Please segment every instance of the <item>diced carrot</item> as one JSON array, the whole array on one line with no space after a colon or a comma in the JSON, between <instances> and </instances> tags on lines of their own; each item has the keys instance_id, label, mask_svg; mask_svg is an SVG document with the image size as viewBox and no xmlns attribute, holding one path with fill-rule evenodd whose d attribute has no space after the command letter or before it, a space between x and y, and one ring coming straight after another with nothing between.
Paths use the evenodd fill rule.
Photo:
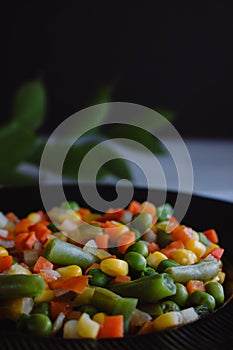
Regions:
<instances>
[{"instance_id":1,"label":"diced carrot","mask_svg":"<svg viewBox=\"0 0 233 350\"><path fill-rule=\"evenodd\" d=\"M218 237L217 233L215 229L211 229L203 231L203 233L206 237L209 240L213 243L218 243L219 239L218 241Z\"/></svg>"},{"instance_id":2,"label":"diced carrot","mask_svg":"<svg viewBox=\"0 0 233 350\"><path fill-rule=\"evenodd\" d=\"M0 256L0 273L2 273L2 272L7 270L12 266L13 262L13 257L10 255L6 255L8 256Z\"/></svg>"},{"instance_id":3,"label":"diced carrot","mask_svg":"<svg viewBox=\"0 0 233 350\"><path fill-rule=\"evenodd\" d=\"M138 201L134 200L132 201L131 201L128 207L128 210L134 215L138 214L141 210L141 205Z\"/></svg>"},{"instance_id":4,"label":"diced carrot","mask_svg":"<svg viewBox=\"0 0 233 350\"><path fill-rule=\"evenodd\" d=\"M112 221L110 220L116 221L120 221L120 219L125 212L125 210L121 208L116 208L118 209L112 209L105 213L99 218L98 217L98 221L104 222L107 221Z\"/></svg>"},{"instance_id":5,"label":"diced carrot","mask_svg":"<svg viewBox=\"0 0 233 350\"><path fill-rule=\"evenodd\" d=\"M83 275L81 276L63 277L59 278L56 280L49 283L50 288L53 289L61 289L73 291L77 293L82 293L84 289L88 284L88 280L90 276L87 275Z\"/></svg>"},{"instance_id":6,"label":"diced carrot","mask_svg":"<svg viewBox=\"0 0 233 350\"><path fill-rule=\"evenodd\" d=\"M30 226L29 225L29 230L35 231L36 236L38 239L42 244L46 242L48 235L52 233L52 231L46 227L48 226L41 222L37 222L39 223L34 224Z\"/></svg>"},{"instance_id":7,"label":"diced carrot","mask_svg":"<svg viewBox=\"0 0 233 350\"><path fill-rule=\"evenodd\" d=\"M148 246L148 254L152 253L156 251L159 251L160 249L158 244L154 242L151 242Z\"/></svg>"},{"instance_id":8,"label":"diced carrot","mask_svg":"<svg viewBox=\"0 0 233 350\"><path fill-rule=\"evenodd\" d=\"M110 282L113 284L118 283L122 283L131 281L131 277L129 275L123 276L118 275Z\"/></svg>"},{"instance_id":9,"label":"diced carrot","mask_svg":"<svg viewBox=\"0 0 233 350\"><path fill-rule=\"evenodd\" d=\"M128 231L120 236L117 241L117 247L118 251L122 254L124 254L129 246L135 243L136 239L135 234L133 231Z\"/></svg>"},{"instance_id":10,"label":"diced carrot","mask_svg":"<svg viewBox=\"0 0 233 350\"><path fill-rule=\"evenodd\" d=\"M34 231L29 233L28 232L28 236L25 241L24 246L24 250L27 249L32 249L36 242L36 236Z\"/></svg>"},{"instance_id":11,"label":"diced carrot","mask_svg":"<svg viewBox=\"0 0 233 350\"><path fill-rule=\"evenodd\" d=\"M5 215L7 218L7 219L16 224L21 220L14 214L16 213L10 212Z\"/></svg>"},{"instance_id":12,"label":"diced carrot","mask_svg":"<svg viewBox=\"0 0 233 350\"><path fill-rule=\"evenodd\" d=\"M220 260L224 252L224 249L219 247L214 248L213 250L211 250L209 254L211 254L215 259Z\"/></svg>"},{"instance_id":13,"label":"diced carrot","mask_svg":"<svg viewBox=\"0 0 233 350\"><path fill-rule=\"evenodd\" d=\"M32 223L28 218L24 218L22 219L16 224L15 231L16 234L28 232L29 230L29 226L33 224Z\"/></svg>"},{"instance_id":14,"label":"diced carrot","mask_svg":"<svg viewBox=\"0 0 233 350\"><path fill-rule=\"evenodd\" d=\"M91 211L87 208L81 208L83 207L79 208L77 212L81 217L81 219L85 221L86 214L87 215L91 214Z\"/></svg>"},{"instance_id":15,"label":"diced carrot","mask_svg":"<svg viewBox=\"0 0 233 350\"><path fill-rule=\"evenodd\" d=\"M87 275L90 270L90 269L95 268L99 268L100 266L100 264L98 263L94 263L88 267L85 271L85 275Z\"/></svg>"},{"instance_id":16,"label":"diced carrot","mask_svg":"<svg viewBox=\"0 0 233 350\"><path fill-rule=\"evenodd\" d=\"M26 232L24 233L20 233L16 236L14 240L15 244L15 246L18 252L23 252L25 249L25 242L28 237L28 233Z\"/></svg>"},{"instance_id":17,"label":"diced carrot","mask_svg":"<svg viewBox=\"0 0 233 350\"><path fill-rule=\"evenodd\" d=\"M120 338L124 336L124 324L123 315L112 315L110 316L105 316L104 319L103 325L101 325L98 333L97 338Z\"/></svg>"},{"instance_id":18,"label":"diced carrot","mask_svg":"<svg viewBox=\"0 0 233 350\"><path fill-rule=\"evenodd\" d=\"M195 291L197 290L201 291L204 291L205 293L205 285L203 281L199 280L189 280L187 284L186 283L186 288L188 292L189 296L190 295Z\"/></svg>"},{"instance_id":19,"label":"diced carrot","mask_svg":"<svg viewBox=\"0 0 233 350\"><path fill-rule=\"evenodd\" d=\"M182 240L175 240L177 241L173 241L164 248L160 249L161 253L165 254L169 259L172 259L174 253L176 249L184 249L185 247L185 246Z\"/></svg>"},{"instance_id":20,"label":"diced carrot","mask_svg":"<svg viewBox=\"0 0 233 350\"><path fill-rule=\"evenodd\" d=\"M184 243L188 241L192 238L192 228L188 227L185 225L178 225L171 233L171 237L173 241L180 240L184 242Z\"/></svg>"},{"instance_id":21,"label":"diced carrot","mask_svg":"<svg viewBox=\"0 0 233 350\"><path fill-rule=\"evenodd\" d=\"M72 309L70 303L66 301L56 301L52 300L51 302L50 300L50 315L53 321L54 320L57 318L57 317L61 312L65 314L66 316Z\"/></svg>"},{"instance_id":22,"label":"diced carrot","mask_svg":"<svg viewBox=\"0 0 233 350\"><path fill-rule=\"evenodd\" d=\"M102 234L104 235L98 235L95 237L95 241L97 245L97 247L101 249L108 250L108 244L109 236L106 234Z\"/></svg>"},{"instance_id":23,"label":"diced carrot","mask_svg":"<svg viewBox=\"0 0 233 350\"><path fill-rule=\"evenodd\" d=\"M42 270L53 269L54 266L49 260L42 256L40 256L37 260L35 264L34 263L33 271L36 273L38 273Z\"/></svg>"}]
</instances>

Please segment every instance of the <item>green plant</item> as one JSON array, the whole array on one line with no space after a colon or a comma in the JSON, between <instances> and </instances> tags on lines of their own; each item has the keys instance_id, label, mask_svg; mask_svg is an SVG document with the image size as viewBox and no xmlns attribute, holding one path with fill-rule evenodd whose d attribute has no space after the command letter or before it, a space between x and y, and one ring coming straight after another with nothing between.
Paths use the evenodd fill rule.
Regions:
<instances>
[{"instance_id":1,"label":"green plant","mask_svg":"<svg viewBox=\"0 0 233 350\"><path fill-rule=\"evenodd\" d=\"M47 140L46 136L41 135L40 130L48 116L47 113L47 94L43 81L38 79L23 83L18 89L12 99L11 112L11 116L9 122L0 128L0 185L22 185L39 182L37 176L33 173L22 171L22 165L26 164L34 167L38 170L42 153ZM142 144L155 154L164 152L163 148L158 141L154 139L152 135L141 129L132 126L118 125L115 129L109 129L100 127L92 130L82 137L79 143L72 145L64 163L63 172L64 177L72 180L77 178L77 169L85 155L95 146L99 143L105 140L116 137L121 137L134 140ZM106 151L113 160L104 164L99 171L97 177L97 181L109 175L119 179L120 178L132 179L132 176L129 165L126 160L120 158L118 153L114 150L106 147ZM111 101L111 87L107 86L99 90L93 99L88 104L92 105ZM173 119L173 113L169 111L160 111L169 119ZM105 118L105 112L101 115L96 116L101 123Z\"/></svg>"}]
</instances>

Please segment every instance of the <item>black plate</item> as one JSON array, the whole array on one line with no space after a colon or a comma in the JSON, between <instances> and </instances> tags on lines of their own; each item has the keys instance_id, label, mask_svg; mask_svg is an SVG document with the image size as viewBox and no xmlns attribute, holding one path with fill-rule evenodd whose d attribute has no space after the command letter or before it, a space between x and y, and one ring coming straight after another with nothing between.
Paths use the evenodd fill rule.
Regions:
<instances>
[{"instance_id":1,"label":"black plate","mask_svg":"<svg viewBox=\"0 0 233 350\"><path fill-rule=\"evenodd\" d=\"M233 204L226 202L206 198L195 195L192 198L189 208L182 222L192 227L196 230L203 230L212 227L216 229L220 238L220 245L225 248L224 259L224 269L227 274L226 286L227 294L227 302L219 309L209 316L203 318L193 323L174 329L147 335L135 336L131 336L121 339L105 339L97 340L48 338L27 336L11 333L6 329L0 331L0 349L9 350L48 350L52 349L61 350L123 350L156 349L164 350L187 349L219 349L224 346L225 349L233 349L233 302L231 298L232 291L233 269L233 252L232 229ZM43 208L40 196L40 192L37 186L32 187L6 188L0 189L0 196L1 200L0 211L4 212L13 211L19 216L25 215L31 211ZM76 186L66 185L64 189L68 200L75 200L83 206L87 206ZM114 186L99 185L98 190L102 197L108 200L113 200L116 194ZM147 190L142 188L135 188L134 193L134 200L143 201L147 199ZM166 200L173 205L177 196L176 192L168 191ZM160 190L152 190L155 205L161 194ZM48 186L48 193L52 187ZM183 194L184 201L187 196Z\"/></svg>"}]
</instances>

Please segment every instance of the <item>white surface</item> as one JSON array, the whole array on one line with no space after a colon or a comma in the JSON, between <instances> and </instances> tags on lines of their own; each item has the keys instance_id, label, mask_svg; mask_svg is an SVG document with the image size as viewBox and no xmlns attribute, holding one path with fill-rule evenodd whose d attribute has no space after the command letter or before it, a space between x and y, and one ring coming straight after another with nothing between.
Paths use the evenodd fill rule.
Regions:
<instances>
[{"instance_id":1,"label":"white surface","mask_svg":"<svg viewBox=\"0 0 233 350\"><path fill-rule=\"evenodd\" d=\"M233 140L183 139L191 159L194 177L193 186L193 193L204 196L231 202L233 202ZM134 175L133 184L138 186L147 187L148 183L152 188L173 190L177 191L180 180L180 190L186 193L186 187L184 183L186 172L180 173L178 178L176 166L168 153L154 157L152 154L148 154L137 152L131 149L125 149L113 143L113 146L123 158L131 160L130 166ZM38 171L33 167L25 165L20 168L24 172L36 173ZM51 183L56 182L56 177L49 173L46 180ZM111 177L102 182L116 182ZM176 142L174 142L174 147L176 147ZM140 166L142 170L139 169L138 165ZM183 165L185 170L185 163Z\"/></svg>"},{"instance_id":2,"label":"white surface","mask_svg":"<svg viewBox=\"0 0 233 350\"><path fill-rule=\"evenodd\" d=\"M193 193L196 194L226 201L233 202L233 140L222 140L190 139L183 139L188 150L192 163L194 177L193 188ZM122 153L129 159L137 159L137 164L143 164L144 173L150 173L150 186L158 189L163 188L164 184L163 179L157 176L157 170L152 167L153 161L152 156L127 150ZM176 167L168 153L163 155L157 155L156 158L160 164L166 178L167 188L169 190L178 190L178 179ZM134 173L134 184L140 186L147 186L145 177L135 164L131 166ZM180 187L181 191L183 190L182 183L182 174L179 175L181 180ZM173 147L176 147L175 142Z\"/></svg>"}]
</instances>

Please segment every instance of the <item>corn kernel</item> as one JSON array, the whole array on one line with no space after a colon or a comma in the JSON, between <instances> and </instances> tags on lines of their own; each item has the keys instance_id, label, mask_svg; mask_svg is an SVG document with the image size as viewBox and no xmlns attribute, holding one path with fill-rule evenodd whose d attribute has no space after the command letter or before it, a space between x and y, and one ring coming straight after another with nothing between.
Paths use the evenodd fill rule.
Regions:
<instances>
[{"instance_id":1,"label":"corn kernel","mask_svg":"<svg viewBox=\"0 0 233 350\"><path fill-rule=\"evenodd\" d=\"M221 284L223 284L226 276L225 272L221 271L220 270L217 276L219 278L218 282Z\"/></svg>"},{"instance_id":2,"label":"corn kernel","mask_svg":"<svg viewBox=\"0 0 233 350\"><path fill-rule=\"evenodd\" d=\"M206 250L206 246L200 242L200 241L193 238L192 239L185 242L185 248L194 252L196 255L198 259L198 260L205 254Z\"/></svg>"},{"instance_id":3,"label":"corn kernel","mask_svg":"<svg viewBox=\"0 0 233 350\"><path fill-rule=\"evenodd\" d=\"M128 264L126 261L119 259L112 258L108 258L101 261L100 265L100 269L105 273L110 276L114 277L118 275L120 276L124 276L128 274Z\"/></svg>"},{"instance_id":4,"label":"corn kernel","mask_svg":"<svg viewBox=\"0 0 233 350\"><path fill-rule=\"evenodd\" d=\"M186 249L184 249L180 248L182 249L177 249L173 254L173 260L174 260L178 263L182 265L187 265L192 264L198 261L198 259L196 255L193 251Z\"/></svg>"},{"instance_id":5,"label":"corn kernel","mask_svg":"<svg viewBox=\"0 0 233 350\"><path fill-rule=\"evenodd\" d=\"M9 254L7 250L3 247L0 246L0 256L8 256Z\"/></svg>"},{"instance_id":6,"label":"corn kernel","mask_svg":"<svg viewBox=\"0 0 233 350\"><path fill-rule=\"evenodd\" d=\"M40 296L34 298L34 301L37 303L44 302L48 302L54 299L55 295L53 290L47 289L45 289Z\"/></svg>"},{"instance_id":7,"label":"corn kernel","mask_svg":"<svg viewBox=\"0 0 233 350\"><path fill-rule=\"evenodd\" d=\"M84 312L78 321L78 335L83 338L90 338L95 339L97 336L99 331L100 325L100 324L92 320L88 314Z\"/></svg>"},{"instance_id":8,"label":"corn kernel","mask_svg":"<svg viewBox=\"0 0 233 350\"><path fill-rule=\"evenodd\" d=\"M97 313L93 316L93 317L92 319L96 322L100 324L103 324L104 323L104 319L106 315L105 313L101 312Z\"/></svg>"},{"instance_id":9,"label":"corn kernel","mask_svg":"<svg viewBox=\"0 0 233 350\"><path fill-rule=\"evenodd\" d=\"M38 223L41 219L41 218L40 214L36 213L37 212L33 212L31 213L26 217L34 224Z\"/></svg>"},{"instance_id":10,"label":"corn kernel","mask_svg":"<svg viewBox=\"0 0 233 350\"><path fill-rule=\"evenodd\" d=\"M14 264L9 268L8 273L8 274L13 275L22 274L29 275L33 273L28 269L17 263L15 264Z\"/></svg>"},{"instance_id":11,"label":"corn kernel","mask_svg":"<svg viewBox=\"0 0 233 350\"><path fill-rule=\"evenodd\" d=\"M198 233L194 230L192 230L191 237L192 240L196 240L199 241L199 237Z\"/></svg>"},{"instance_id":12,"label":"corn kernel","mask_svg":"<svg viewBox=\"0 0 233 350\"><path fill-rule=\"evenodd\" d=\"M80 276L82 275L82 271L81 267L80 267L77 265L69 265L69 266L58 268L55 270L61 274L61 277L67 277Z\"/></svg>"},{"instance_id":13,"label":"corn kernel","mask_svg":"<svg viewBox=\"0 0 233 350\"><path fill-rule=\"evenodd\" d=\"M206 246L206 251L204 255L202 256L205 257L215 248L217 248L220 246L214 243L211 243Z\"/></svg>"},{"instance_id":14,"label":"corn kernel","mask_svg":"<svg viewBox=\"0 0 233 350\"><path fill-rule=\"evenodd\" d=\"M156 269L161 261L167 259L168 259L166 255L158 251L154 251L156 252L149 254L149 256L147 258L147 264L151 267Z\"/></svg>"},{"instance_id":15,"label":"corn kernel","mask_svg":"<svg viewBox=\"0 0 233 350\"><path fill-rule=\"evenodd\" d=\"M155 318L153 322L153 326L156 331L161 331L166 329L169 328L175 327L181 325L183 322L183 318L182 314L178 311L173 311L160 315L156 318Z\"/></svg>"}]
</instances>

